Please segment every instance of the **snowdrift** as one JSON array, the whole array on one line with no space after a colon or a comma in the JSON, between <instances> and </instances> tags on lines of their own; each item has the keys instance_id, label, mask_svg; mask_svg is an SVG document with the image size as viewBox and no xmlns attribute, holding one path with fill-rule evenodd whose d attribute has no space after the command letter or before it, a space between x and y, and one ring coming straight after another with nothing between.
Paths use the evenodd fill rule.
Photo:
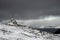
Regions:
<instances>
[{"instance_id":1,"label":"snowdrift","mask_svg":"<svg viewBox=\"0 0 60 40\"><path fill-rule=\"evenodd\" d=\"M56 40L60 40L60 37L58 35L50 34L46 32L40 32L37 30L25 27L21 27L20 25L20 27L14 26L10 26L2 24L0 24L0 40L54 40L52 39ZM60 35L60 34L59 33L59 35Z\"/></svg>"}]
</instances>

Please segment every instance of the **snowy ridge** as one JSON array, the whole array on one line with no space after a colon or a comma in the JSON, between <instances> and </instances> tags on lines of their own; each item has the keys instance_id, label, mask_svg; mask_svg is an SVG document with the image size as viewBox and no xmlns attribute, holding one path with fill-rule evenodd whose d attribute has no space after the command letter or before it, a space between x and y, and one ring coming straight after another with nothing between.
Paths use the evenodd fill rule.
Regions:
<instances>
[{"instance_id":1,"label":"snowy ridge","mask_svg":"<svg viewBox=\"0 0 60 40\"><path fill-rule=\"evenodd\" d=\"M31 28L25 27L23 27L19 26L21 27L14 26L10 26L2 24L0 24L0 40L49 40L47 39L51 40L55 39L53 40L60 40L59 37L60 39L60 37L57 36L59 35L55 36L52 34L50 34L46 32L41 32L37 30Z\"/></svg>"},{"instance_id":2,"label":"snowy ridge","mask_svg":"<svg viewBox=\"0 0 60 40\"><path fill-rule=\"evenodd\" d=\"M11 26L2 25L2 24L0 25L0 39L2 39L2 40L4 39L4 40L7 39L7 40L40 40L40 38L42 38L42 40L44 39L42 37L40 37L39 38L34 33L30 33L28 31L30 31L30 29L24 28L21 27L19 28L19 27L14 27L14 26L13 27ZM35 39L35 37L37 38ZM4 38L2 39L2 38ZM25 29L25 30L24 30ZM27 30L27 31L26 30Z\"/></svg>"}]
</instances>

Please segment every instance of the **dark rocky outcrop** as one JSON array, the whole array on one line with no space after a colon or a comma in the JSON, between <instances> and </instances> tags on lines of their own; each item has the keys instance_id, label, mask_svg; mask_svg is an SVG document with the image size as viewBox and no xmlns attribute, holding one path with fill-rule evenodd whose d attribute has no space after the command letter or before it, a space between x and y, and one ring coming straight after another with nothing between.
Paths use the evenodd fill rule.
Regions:
<instances>
[{"instance_id":1,"label":"dark rocky outcrop","mask_svg":"<svg viewBox=\"0 0 60 40\"><path fill-rule=\"evenodd\" d=\"M36 29L40 31L44 31L50 33L56 34L60 34L60 29L58 28L34 28L32 29Z\"/></svg>"},{"instance_id":2,"label":"dark rocky outcrop","mask_svg":"<svg viewBox=\"0 0 60 40\"><path fill-rule=\"evenodd\" d=\"M55 32L53 33L57 34L60 34L60 29L59 29Z\"/></svg>"}]
</instances>

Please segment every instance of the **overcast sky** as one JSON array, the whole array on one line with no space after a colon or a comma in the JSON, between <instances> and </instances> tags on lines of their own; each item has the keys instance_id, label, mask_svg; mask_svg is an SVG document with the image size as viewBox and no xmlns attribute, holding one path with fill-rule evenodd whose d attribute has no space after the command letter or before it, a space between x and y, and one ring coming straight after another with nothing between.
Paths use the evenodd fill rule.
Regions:
<instances>
[{"instance_id":1,"label":"overcast sky","mask_svg":"<svg viewBox=\"0 0 60 40\"><path fill-rule=\"evenodd\" d=\"M11 16L12 15L17 18L24 19L35 19L40 17L41 16L48 16L46 15L50 16L49 15L57 16L55 15L59 16L60 14L60 0L0 0L0 20L1 18L4 19L8 19L10 15Z\"/></svg>"}]
</instances>

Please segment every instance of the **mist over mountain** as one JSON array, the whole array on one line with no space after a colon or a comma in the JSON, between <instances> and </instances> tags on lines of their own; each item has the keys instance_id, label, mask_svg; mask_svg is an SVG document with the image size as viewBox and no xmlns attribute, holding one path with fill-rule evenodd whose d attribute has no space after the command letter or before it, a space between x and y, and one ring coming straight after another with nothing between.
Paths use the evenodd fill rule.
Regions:
<instances>
[{"instance_id":1,"label":"mist over mountain","mask_svg":"<svg viewBox=\"0 0 60 40\"><path fill-rule=\"evenodd\" d=\"M47 17L35 19L30 19L26 20L16 19L16 20L19 24L23 24L31 26L34 28L60 28L59 25L60 27L60 17L58 16L47 16ZM10 19L6 20L3 20L0 22L4 23L8 23Z\"/></svg>"}]
</instances>

